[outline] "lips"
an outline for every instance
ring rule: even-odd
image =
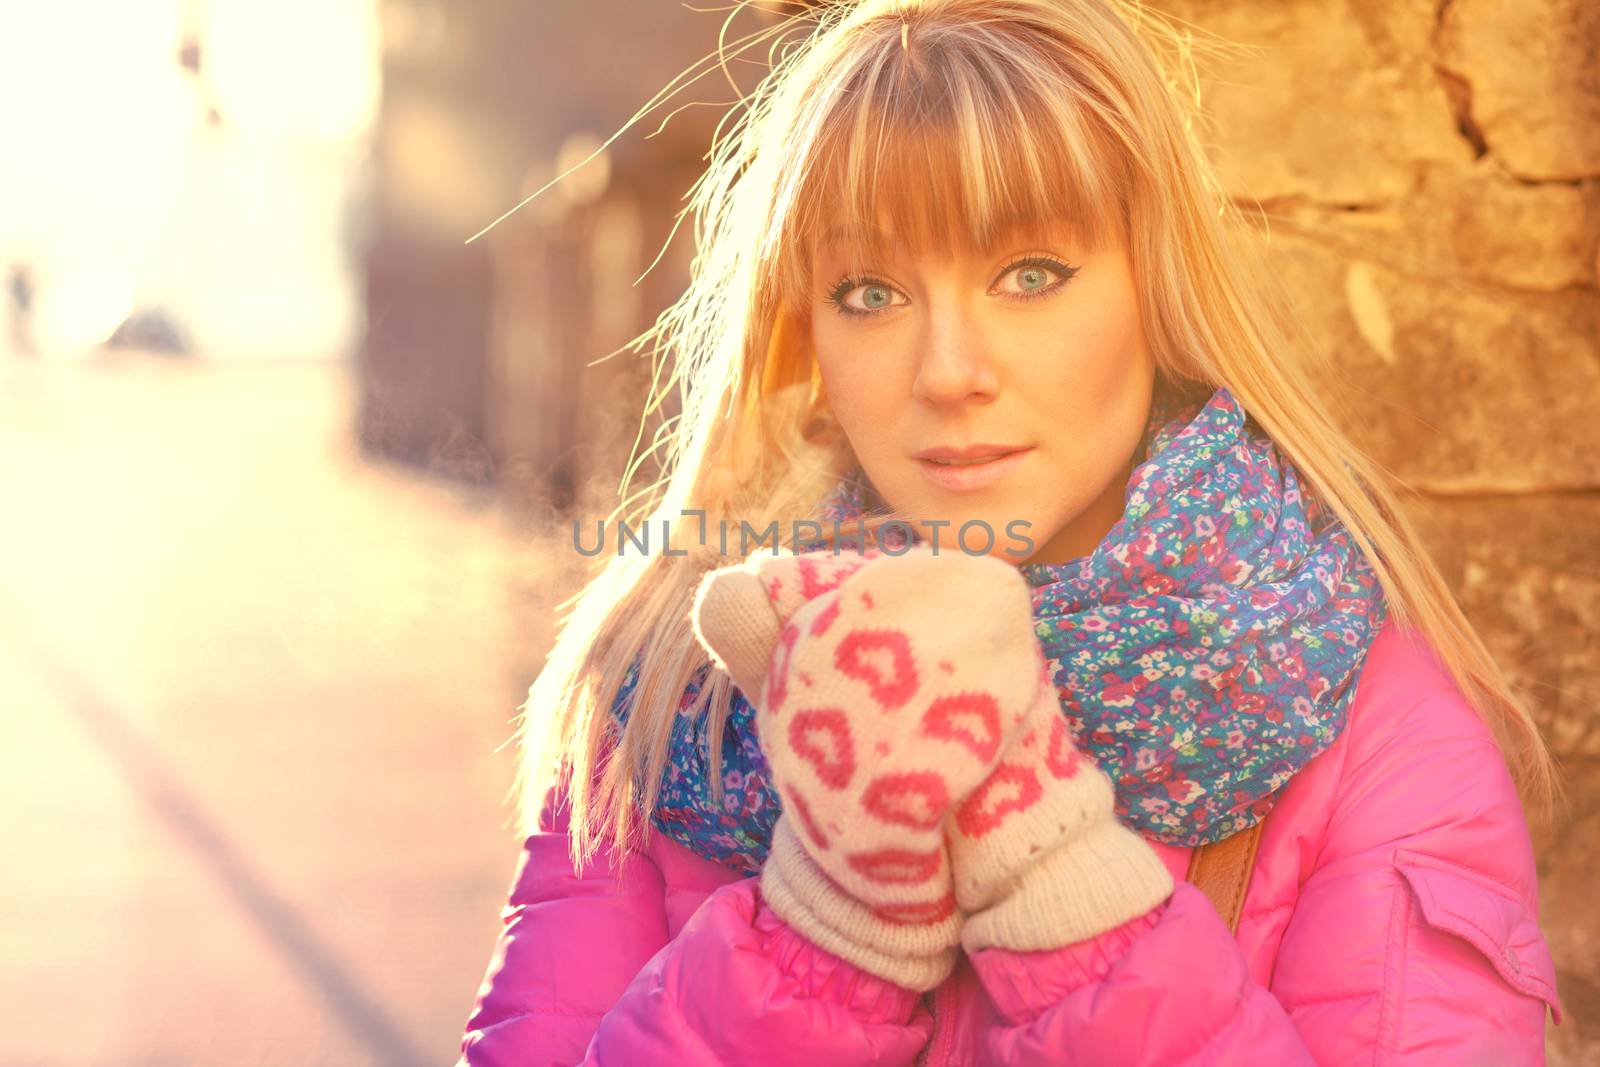
[[[954,467],[975,466],[990,462],[1013,453],[996,453],[970,459],[948,459],[930,458],[925,461],[938,465]]]
[[[940,446],[926,449],[915,454],[915,458],[939,463],[943,465],[962,465],[990,460],[1022,450],[1031,446],[1008,444],[979,443],[960,447],[948,446]]]
[[[978,490],[993,484],[1024,462],[1033,450],[1031,446],[1000,453],[992,450],[1006,446],[980,446],[963,450],[947,449],[929,450],[916,458],[916,464],[928,480],[943,489],[956,492]],[[961,455],[962,451],[971,455]]]

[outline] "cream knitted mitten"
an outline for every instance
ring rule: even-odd
[[[693,615],[697,637],[756,707],[759,737],[784,808],[762,876],[763,893],[776,913],[819,945],[905,987],[929,990],[949,975],[958,947],[1054,948],[1116,926],[1156,905],[1172,891],[1172,879],[1151,848],[1113,817],[1111,783],[1074,745],[1033,631],[1029,589],[1014,567],[990,557],[935,552],[919,544],[899,556],[763,555],[707,575],[697,593]]]

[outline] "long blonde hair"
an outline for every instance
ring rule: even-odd
[[[660,439],[664,474],[615,509],[609,521],[676,529],[674,551],[613,555],[567,607],[558,640],[518,716],[520,831],[533,833],[550,788],[562,783],[568,797],[574,861],[585,862],[605,840],[618,850],[635,846],[655,805],[674,718],[690,681],[708,665],[687,617],[700,575],[723,562],[715,534],[698,545],[698,518],[784,533],[793,518],[813,516],[824,490],[851,467],[850,448],[832,421],[805,342],[812,242],[830,228],[867,256],[875,253],[879,220],[914,247],[955,241],[980,249],[1005,226],[1068,219],[1091,245],[1120,232],[1139,283],[1145,331],[1167,388],[1202,392],[1226,385],[1349,529],[1379,574],[1394,618],[1427,637],[1456,683],[1494,732],[1528,807],[1547,819],[1559,786],[1553,760],[1532,718],[1464,616],[1400,507],[1391,477],[1340,432],[1301,358],[1312,348],[1262,255],[1252,222],[1223,193],[1198,143],[1193,33],[1182,24],[1124,0],[868,0],[821,5],[738,44],[786,42],[770,73],[713,146],[710,164],[690,194],[697,251],[686,292],[635,344],[651,346],[658,373],[652,409],[675,393],[680,407]],[[707,713],[713,790],[732,684],[714,669],[687,714]],[[639,664],[631,711],[621,727],[610,712],[635,659]]]

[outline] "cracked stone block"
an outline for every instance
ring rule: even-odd
[[[1402,196],[1414,185],[1417,163],[1466,164],[1476,156],[1473,146],[1458,133],[1450,99],[1432,64],[1429,42],[1435,23],[1433,4],[1419,0],[1295,0],[1291,2],[1168,0],[1155,7],[1249,49],[1245,54],[1205,61],[1202,70],[1202,102],[1217,126],[1204,137],[1221,148],[1213,155],[1223,187],[1240,198],[1301,198],[1335,203],[1372,204]]]
[[[1515,175],[1528,180],[1571,180],[1600,175],[1600,7],[1592,0],[1549,0],[1512,4],[1489,0],[1453,0],[1443,10],[1437,38],[1439,64],[1466,84],[1470,120],[1490,152],[1498,156]]]
[[[1600,242],[1600,180],[1571,183],[1526,184],[1509,175],[1494,157],[1485,157],[1466,168],[1425,167],[1417,187],[1407,195],[1381,207],[1360,211],[1334,211],[1314,205],[1287,205],[1273,214],[1273,222],[1354,256],[1373,259],[1407,275],[1434,278],[1445,284],[1458,278],[1517,289],[1550,291],[1577,285],[1594,286]]]
[[[1332,404],[1358,443],[1386,466],[1421,489],[1440,492],[1515,491],[1600,485],[1600,429],[1594,416],[1600,396],[1600,303],[1589,288],[1573,287],[1550,293],[1520,292],[1450,280],[1405,275],[1372,258],[1365,258],[1279,227],[1272,236],[1268,260],[1296,298],[1305,329],[1318,349],[1313,367]]]
[[[1526,694],[1556,757],[1570,761],[1594,760],[1600,768],[1600,665],[1592,656],[1593,631],[1600,622],[1600,575],[1594,563],[1600,556],[1600,498],[1590,494],[1549,493],[1520,496],[1451,498],[1413,497],[1406,504],[1455,596],[1514,685]]]

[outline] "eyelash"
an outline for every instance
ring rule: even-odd
[[[1027,266],[1042,267],[1053,271],[1059,275],[1059,280],[1048,287],[1029,293],[1012,293],[1006,295],[1015,299],[1030,300],[1053,294],[1066,285],[1078,272],[1080,268],[1068,264],[1053,256],[1041,254],[1033,254],[1020,257],[1008,263],[1000,270],[998,278],[1003,278],[1011,272]],[[880,313],[850,307],[843,302],[844,296],[857,287],[871,285],[892,289],[890,285],[876,278],[844,276],[831,287],[825,299],[838,313],[853,317],[869,317]]]

